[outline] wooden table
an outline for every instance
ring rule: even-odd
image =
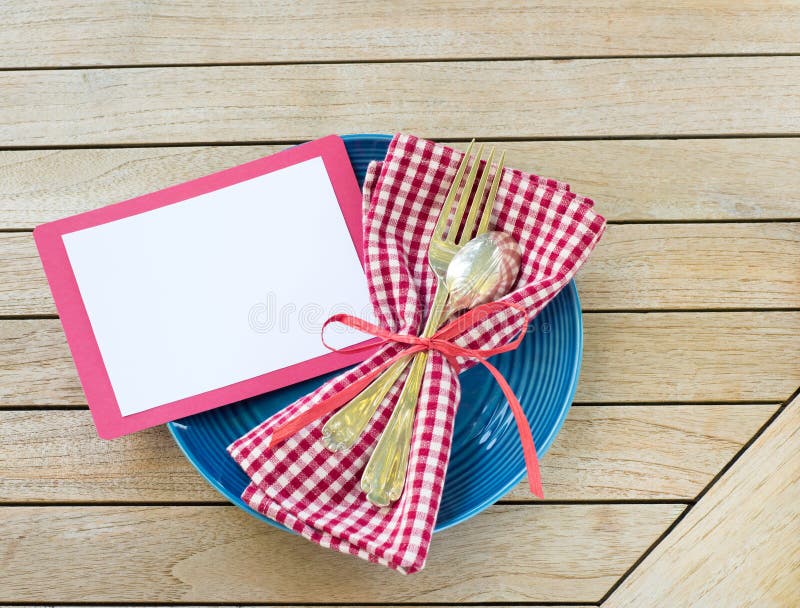
[[[493,1],[489,7],[462,1],[331,2],[52,1],[0,3],[0,534],[0,604],[519,604],[631,606],[797,606],[800,600],[800,401],[790,401],[800,382],[800,3],[789,0],[626,2]],[[97,440],[29,232],[36,224],[178,183],[326,133],[393,132],[397,129],[459,144],[470,137],[503,142],[512,165],[563,179],[594,199],[611,226],[579,280],[585,319],[585,357],[576,403],[543,466],[547,501],[533,502],[522,486],[485,513],[435,537],[427,570],[410,578],[321,549],[256,521],[223,501],[185,461],[163,427],[111,442]]]

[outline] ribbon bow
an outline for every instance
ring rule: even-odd
[[[525,312],[520,306],[506,302],[491,302],[472,309],[445,325],[429,338],[413,335],[395,333],[351,315],[337,314],[327,319],[322,329],[323,344],[332,351],[350,353],[375,348],[374,344],[336,349],[328,345],[324,339],[324,330],[330,323],[340,323],[363,332],[371,334],[382,339],[383,343],[394,342],[408,345],[408,347],[395,355],[336,394],[315,404],[311,408],[277,428],[270,439],[269,447],[274,447],[310,423],[343,406],[365,389],[377,376],[399,359],[424,351],[436,350],[442,354],[457,374],[460,369],[456,357],[465,357],[475,359],[488,369],[501,388],[514,415],[521,441],[531,493],[543,499],[543,492],[537,455],[530,427],[523,410],[511,387],[498,369],[487,361],[488,357],[516,349],[523,339],[528,325],[527,318],[524,326],[513,341],[498,347],[472,349],[460,346],[453,341],[465,328],[485,319],[488,314],[502,308],[513,308]]]

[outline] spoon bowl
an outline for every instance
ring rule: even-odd
[[[460,310],[472,308],[498,299],[509,293],[518,276],[521,263],[521,252],[519,244],[510,234],[498,231],[491,231],[475,237],[460,249],[448,266],[445,281],[449,294],[447,316]]]

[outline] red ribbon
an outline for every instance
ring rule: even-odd
[[[460,368],[455,358],[461,356],[477,360],[488,369],[501,388],[514,415],[521,441],[531,492],[539,498],[544,498],[537,455],[531,431],[523,410],[511,387],[498,369],[487,361],[488,357],[516,349],[524,338],[527,322],[514,340],[507,344],[492,348],[469,349],[455,344],[452,340],[475,323],[484,320],[490,312],[495,312],[500,308],[514,308],[522,310],[519,306],[505,302],[492,302],[474,308],[442,327],[430,338],[391,332],[357,317],[345,314],[338,314],[329,318],[322,327],[324,345],[331,350],[339,352],[353,352],[375,348],[374,344],[337,349],[331,347],[324,341],[324,330],[331,323],[337,322],[366,333],[382,338],[384,342],[397,342],[409,346],[392,357],[336,394],[319,402],[306,411],[277,428],[270,440],[269,447],[274,447],[310,423],[343,406],[359,394],[381,373],[399,359],[424,351],[435,350],[443,354],[457,374]]]

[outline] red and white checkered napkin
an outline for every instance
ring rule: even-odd
[[[405,490],[399,501],[385,509],[369,504],[359,486],[361,473],[400,393],[402,378],[381,405],[362,438],[350,451],[332,453],[323,446],[321,429],[328,416],[310,424],[275,448],[268,447],[272,433],[286,422],[335,393],[398,352],[401,347],[390,343],[369,359],[292,404],[233,443],[227,450],[253,481],[242,496],[251,507],[318,544],[367,559],[410,574],[424,566],[442,494],[460,389],[457,374],[438,351],[431,351],[418,405]],[[419,333],[436,281],[425,260],[432,231],[463,154],[451,148],[401,133],[392,140],[384,161],[370,164],[364,184],[364,236],[365,264],[372,302],[380,324],[395,333]],[[476,348],[496,346],[510,341],[524,324],[521,306],[531,319],[568,283],[601,236],[606,221],[592,210],[592,201],[572,193],[566,184],[505,168],[494,207],[491,228],[512,233],[523,249],[523,263],[516,290],[505,299],[516,305],[491,314],[454,340],[461,346]],[[463,368],[471,362],[458,359]]]

